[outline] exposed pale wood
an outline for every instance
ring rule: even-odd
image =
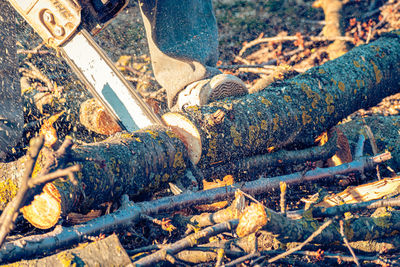
[[[110,135],[121,131],[121,127],[118,124],[108,113],[103,106],[98,103],[95,99],[89,99],[81,104],[80,109],[79,115],[80,121],[84,126],[90,130],[100,134],[106,135]]]
[[[196,164],[199,162],[201,155],[201,149],[202,147],[200,135],[197,129],[193,123],[184,116],[178,113],[171,112],[163,115],[162,118],[163,122],[168,126],[178,135],[185,145],[187,147],[189,156],[192,162]]]
[[[316,205],[318,207],[330,207],[347,203],[347,204],[352,203],[362,202],[379,199],[389,196],[398,195],[400,192],[400,176],[393,178],[386,178],[375,182],[369,183],[354,187],[350,187],[345,190],[344,191],[327,197],[321,202]]]
[[[45,266],[59,267],[72,266],[133,266],[131,260],[122,246],[117,236],[114,234],[106,238],[90,243],[85,243],[76,248],[63,251],[54,255],[39,259],[15,262],[16,266],[31,266],[29,267],[38,266],[36,267]]]

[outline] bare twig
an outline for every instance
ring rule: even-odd
[[[221,266],[224,256],[225,256],[225,252],[223,247],[219,248],[217,250],[217,260],[215,266],[217,267]]]
[[[31,50],[19,49],[17,50],[17,54],[32,54],[43,55],[48,54],[51,52],[48,50],[34,50],[36,49]]]
[[[33,171],[37,158],[42,147],[44,143],[44,139],[41,135],[41,137],[32,139],[30,147],[27,154],[28,159],[26,165],[24,174],[21,182],[21,186],[17,194],[13,200],[8,204],[2,213],[0,219],[0,246],[3,244],[5,239],[8,234],[14,227],[14,223],[17,217],[19,209],[23,206],[26,199],[26,193],[30,187],[28,186],[29,178]]]
[[[136,266],[147,266],[152,265],[160,261],[165,260],[167,255],[173,255],[187,248],[191,247],[195,245],[202,239],[211,237],[216,235],[220,233],[230,231],[236,227],[239,221],[236,219],[209,227],[188,236],[187,237],[172,244],[166,248],[160,250],[133,263]]]
[[[280,191],[281,189],[280,198],[280,205],[281,213],[285,215],[286,217],[286,200],[287,184],[285,182],[281,182],[280,185]]]
[[[312,207],[312,215],[314,218],[340,216],[347,212],[355,212],[367,209],[376,209],[382,207],[400,207],[400,199],[396,198],[391,198],[393,199],[375,200],[357,203],[348,204],[344,204],[326,208],[324,207]],[[288,217],[293,218],[297,218],[301,217],[304,212],[303,210],[299,211],[293,211],[288,213]]]
[[[75,165],[65,169],[61,169],[49,174],[45,172],[40,176],[33,178],[31,178],[37,158],[43,146],[44,140],[43,136],[40,137],[32,139],[31,145],[27,154],[28,158],[25,171],[21,182],[21,186],[17,194],[11,202],[7,206],[1,215],[0,220],[0,247],[4,242],[5,238],[14,227],[16,219],[21,208],[29,204],[33,197],[42,191],[44,184],[51,182],[61,177],[67,176],[71,181],[72,183],[76,184],[72,173],[80,170],[80,165]],[[65,151],[65,142],[61,149]]]
[[[364,150],[365,138],[363,134],[360,134],[357,142],[354,154],[354,158],[357,159],[363,156]]]
[[[386,21],[390,13],[388,12],[374,27],[370,27],[369,34],[368,32],[368,37],[366,43],[367,43],[367,45],[370,40],[375,34],[377,29],[383,25]],[[399,2],[393,7],[392,11],[394,12],[397,11],[397,10],[400,6],[400,2]],[[381,10],[379,9],[376,11],[378,12]]]
[[[276,68],[276,66],[273,66],[278,62],[275,60],[270,60],[266,62],[261,64],[245,64],[227,65],[220,65],[216,67],[219,69],[232,69],[249,68],[257,68],[272,69],[272,70]]]
[[[360,266],[359,260],[358,259],[350,245],[344,233],[343,220],[340,220],[340,233],[346,246],[349,250],[357,266]]]
[[[387,13],[372,29],[373,34],[375,32],[377,28],[381,27],[386,21],[388,16],[389,16],[390,13]],[[392,11],[395,12],[400,6],[400,2],[399,2],[393,7]]]
[[[364,124],[364,128],[367,135],[369,139],[372,149],[374,155],[377,155],[378,153],[378,149],[376,144],[376,140],[373,133],[371,129],[366,123],[364,119],[363,120]],[[379,165],[376,166],[376,171],[378,179],[381,180],[381,177],[379,169]]]
[[[245,255],[234,260],[224,265],[224,267],[237,266],[237,265],[249,260],[251,260],[255,258],[257,258],[261,256],[261,254],[260,252],[256,252],[254,253]]]
[[[74,185],[77,185],[77,181],[74,178],[72,174],[76,172],[80,171],[81,167],[80,165],[74,165],[64,169],[60,169],[48,174],[43,175],[33,179],[29,179],[28,186],[31,188],[50,182],[51,182],[61,177],[68,177]]]
[[[292,253],[292,255],[315,257],[320,260],[320,263],[322,263],[324,259],[329,259],[334,260],[337,264],[337,261],[349,262],[353,262],[354,260],[352,256],[335,253],[330,253],[318,251],[297,251]],[[251,260],[261,255],[264,256],[262,257],[276,255],[285,252],[281,250],[270,250],[268,251],[263,251],[252,254],[248,254],[226,264],[225,267],[235,266],[247,260]],[[383,260],[378,257],[372,256],[359,256],[359,259],[364,262],[368,262],[381,265],[383,266],[387,266],[387,264],[396,264],[396,261]],[[395,266],[397,265],[392,265]]]
[[[300,38],[297,36],[275,36],[277,37],[272,37],[258,38],[254,40],[244,44],[238,55],[242,56],[246,50],[253,46],[263,43],[272,42],[296,41]],[[303,38],[312,41],[316,42],[331,41],[339,40],[343,41],[354,42],[354,37],[338,36],[303,36]]]
[[[271,263],[283,258],[293,253],[293,252],[301,250],[305,245],[309,243],[317,236],[334,221],[331,219],[329,220],[328,220],[323,224],[311,235],[303,242],[299,245],[279,255],[268,260],[268,263]]]
[[[283,149],[273,153],[263,154],[228,162],[221,165],[216,165],[209,169],[203,170],[204,177],[210,177],[219,176],[227,172],[233,175],[245,171],[250,175],[255,175],[269,167],[282,166],[290,164],[300,164],[309,161],[325,160],[333,156],[337,150],[337,135],[335,131],[332,131],[332,136],[324,146],[317,146],[301,150],[291,151],[285,150]]]
[[[140,253],[152,251],[154,250],[158,250],[163,248],[167,246],[168,245],[156,244],[155,245],[151,245],[135,249],[131,250],[127,250],[125,251],[129,254],[127,255],[133,256]]]

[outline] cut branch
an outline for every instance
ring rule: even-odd
[[[164,122],[175,130],[183,139],[184,143],[188,144],[189,156],[194,163],[199,163],[201,167],[209,168],[210,164],[229,161],[257,154],[265,154],[269,148],[281,148],[292,144],[312,146],[316,137],[326,130],[331,128],[344,118],[360,108],[365,108],[375,105],[384,97],[398,92],[400,81],[400,33],[392,33],[368,45],[358,47],[341,57],[309,70],[304,73],[283,82],[273,84],[262,91],[239,98],[226,99],[203,106],[190,106],[186,108],[184,113],[168,113],[163,116]]]

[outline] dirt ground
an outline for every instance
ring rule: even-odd
[[[279,65],[282,74],[279,79],[284,79],[330,60],[327,48],[333,41],[309,41],[308,37],[323,37],[322,30],[325,25],[323,9],[313,7],[314,1],[304,0],[271,0],[267,1],[243,0],[213,0],[214,6],[219,28],[220,60],[218,64],[223,72],[235,74],[245,81],[246,85],[251,89],[258,90],[255,86],[259,81],[275,75]],[[132,0],[127,8],[104,30],[96,38],[101,47],[109,54],[113,61],[128,65],[136,71],[124,71],[124,75],[130,80],[149,104],[161,114],[167,111],[165,92],[156,82],[153,77],[144,29],[137,3]],[[40,125],[35,122],[66,109],[65,102],[70,101],[76,103],[91,98],[82,83],[73,75],[64,61],[52,50],[43,47],[39,49],[48,52],[42,55],[21,52],[19,56],[22,68],[27,68],[29,62],[36,66],[51,80],[55,82],[62,90],[57,96],[52,91],[51,106],[46,114],[42,109],[25,113],[26,128],[31,127],[25,131],[25,142],[21,146],[21,152],[31,137],[36,134]],[[376,39],[383,33],[400,28],[400,12],[399,1],[394,0],[384,1],[344,0],[342,19],[343,35],[354,39],[346,43],[349,49]],[[169,233],[147,223],[136,226],[137,230],[119,234],[120,239],[126,249],[132,249],[158,243],[170,242],[179,239],[181,232]],[[67,135],[72,135],[78,142],[91,142],[101,140],[107,137],[88,130],[80,124],[77,112],[69,108],[54,125],[61,139]],[[397,115],[400,109],[400,94],[386,99],[376,107],[369,110],[360,110],[348,118],[351,118],[373,114]],[[34,49],[42,42],[22,20],[19,32],[21,51]],[[258,44],[248,45],[257,38],[296,36],[298,40],[262,42]],[[304,186],[288,197],[288,201],[293,207],[300,204],[298,193],[306,196],[310,187]],[[41,233],[24,222],[19,223],[20,234]],[[267,202],[269,207],[277,209],[279,205],[279,195],[272,194]],[[42,79],[29,79],[29,86],[46,86]],[[27,89],[24,94],[25,99],[30,99],[33,93]],[[328,190],[337,190],[327,185],[323,185]],[[277,175],[288,170],[277,170]],[[194,211],[190,210],[183,213],[188,214]],[[253,67],[267,63],[268,65]],[[247,65],[242,67],[236,65]]]

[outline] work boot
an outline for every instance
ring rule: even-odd
[[[248,90],[246,86],[242,80],[235,76],[228,74],[219,74],[209,79],[205,79],[191,83],[178,94],[177,98],[176,103],[171,109],[173,111],[179,111],[184,109],[185,107],[197,105],[198,106],[204,105],[216,100],[231,96],[239,96],[247,94]]]

